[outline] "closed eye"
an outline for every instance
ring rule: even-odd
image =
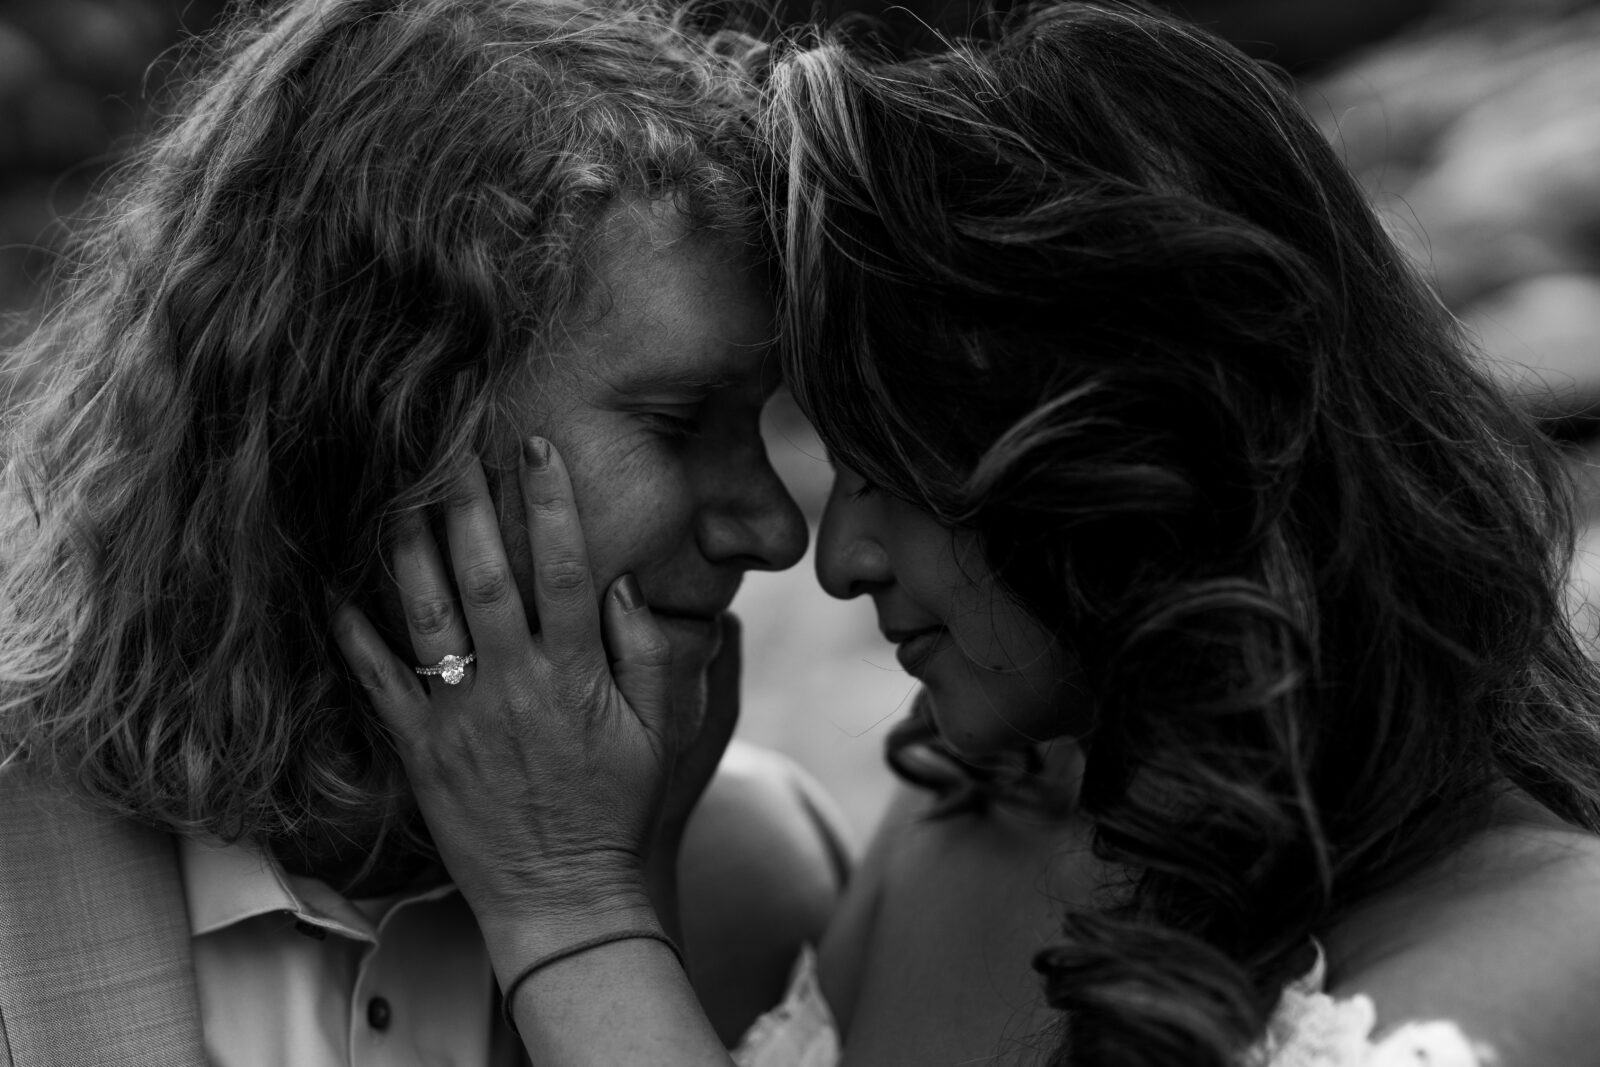
[[[879,487],[838,462],[831,454],[827,457],[829,465],[833,468],[836,478],[840,481],[847,482],[852,479],[860,483],[858,487],[845,493],[850,501],[858,501],[879,492]]]
[[[701,430],[697,415],[693,415],[660,411],[645,411],[637,413],[639,417],[654,430],[664,436],[677,439],[690,439],[700,436]]]

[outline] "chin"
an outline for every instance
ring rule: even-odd
[[[925,713],[941,740],[951,751],[964,758],[979,760],[1016,748],[1017,735],[991,712],[985,712],[984,722],[972,722],[973,714],[969,708],[966,712],[948,706],[947,701],[930,686],[925,687],[927,709]]]

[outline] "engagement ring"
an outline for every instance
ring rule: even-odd
[[[465,668],[475,660],[475,653],[469,652],[463,656],[447,655],[435,665],[413,667],[416,674],[424,676],[438,676],[447,685],[457,685],[465,678]]]

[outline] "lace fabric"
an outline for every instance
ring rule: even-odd
[[[1366,995],[1337,999],[1325,993],[1326,960],[1319,944],[1316,962],[1307,974],[1285,988],[1263,1039],[1240,1060],[1240,1067],[1495,1067],[1493,1052],[1468,1040],[1456,1024],[1444,1021],[1412,1022],[1400,1026],[1376,1042],[1371,1041],[1377,1010]],[[840,1038],[817,979],[815,951],[807,947],[796,962],[784,1001],[755,1022],[732,1055],[738,1067],[837,1067],[840,1060]]]
[[[792,969],[788,990],[783,1001],[758,1019],[747,1031],[732,1055],[737,1067],[836,1067],[840,1059],[840,1043],[833,1016],[821,992],[814,949],[806,945]]]
[[[1323,991],[1326,979],[1326,960],[1320,943],[1312,970],[1284,989],[1264,1037],[1243,1059],[1240,1067],[1493,1067],[1496,1061],[1490,1049],[1470,1041],[1455,1023],[1445,1021],[1407,1022],[1376,1042],[1371,1041],[1377,1013],[1372,999],[1362,994],[1338,1000]]]

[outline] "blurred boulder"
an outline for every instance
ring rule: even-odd
[[[1585,7],[1555,19],[1487,17],[1397,40],[1366,54],[1341,71],[1306,88],[1306,100],[1401,239],[1432,277],[1444,301],[1469,320],[1478,301],[1491,300],[1494,317],[1504,326],[1516,308],[1537,306],[1542,314],[1561,301],[1579,298],[1580,288],[1565,282],[1532,290],[1539,299],[1530,304],[1527,292],[1499,293],[1539,276],[1600,272],[1600,8]],[[1516,358],[1538,360],[1534,346],[1523,345]]]
[[[1600,638],[1600,333],[1600,8],[1591,2],[1475,2],[1460,5],[1454,17],[1374,48],[1306,89],[1306,101],[1370,192],[1392,230],[1432,279],[1442,300],[1462,320],[1488,371],[1568,449],[1582,527],[1569,590],[1574,617],[1592,642]]]

